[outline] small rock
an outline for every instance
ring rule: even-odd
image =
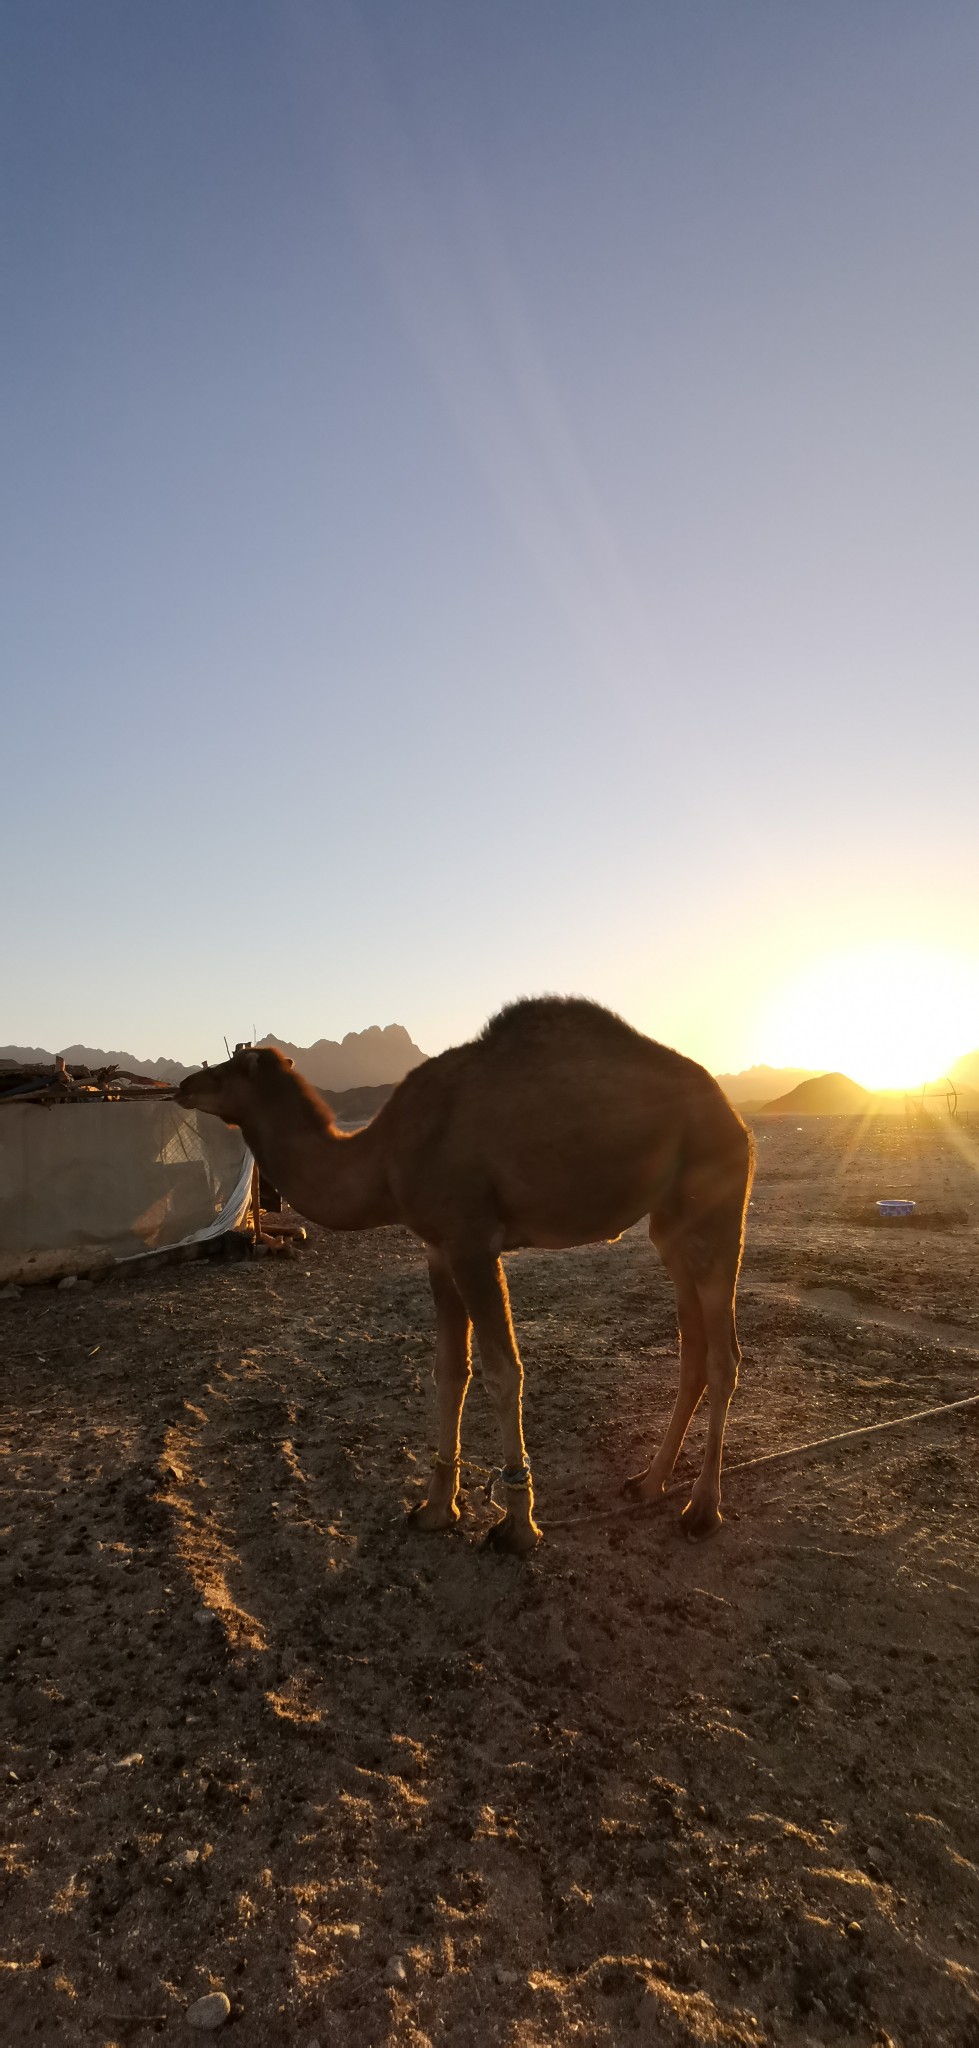
[[[225,1993],[219,1991],[199,1998],[186,2011],[186,2020],[190,2026],[203,2031],[214,2030],[222,2025],[230,2017],[231,2008],[230,2001]]]
[[[75,1287],[77,1283],[77,1275],[71,1274],[63,1277],[58,1283],[58,1291],[66,1291]]]
[[[842,1696],[851,1694],[852,1689],[851,1683],[839,1673],[825,1673],[824,1682],[829,1689]]]
[[[403,1958],[399,1955],[394,1955],[389,1960],[384,1971],[383,1980],[386,1985],[401,1987],[407,1984],[407,1971]]]
[[[120,1770],[143,1765],[144,1760],[142,1752],[132,1752],[116,1760],[114,1768]]]
[[[22,1289],[11,1283],[0,1289],[0,1299],[9,1300],[19,1298]]]
[[[217,1622],[218,1618],[214,1611],[206,1607],[197,1611],[194,1616],[194,1621],[201,1626],[209,1626]]]

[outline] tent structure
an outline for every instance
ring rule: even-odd
[[[92,1086],[78,1099],[58,1099],[54,1083],[39,1100],[21,1100],[26,1088],[0,1088],[0,1284],[55,1278],[213,1238],[240,1225],[252,1203],[253,1159],[240,1133],[212,1117],[183,1109],[164,1091],[151,1088],[113,1097],[111,1088]]]

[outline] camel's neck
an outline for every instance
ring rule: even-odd
[[[283,1090],[283,1098],[258,1101],[242,1124],[243,1134],[262,1172],[295,1209],[310,1220],[337,1230],[372,1228],[395,1220],[381,1144],[371,1126],[351,1135],[337,1134],[326,1116],[301,1093]]]

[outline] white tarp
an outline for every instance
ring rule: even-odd
[[[185,1110],[172,1100],[45,1105],[0,1103],[0,1283],[74,1272],[216,1236],[239,1223],[248,1205],[252,1160],[240,1132],[203,1113]]]

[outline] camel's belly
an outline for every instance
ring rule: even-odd
[[[507,1252],[523,1249],[547,1249],[556,1250],[569,1249],[595,1243],[615,1243],[623,1232],[617,1232],[611,1237],[604,1231],[591,1235],[568,1235],[564,1236],[522,1233],[518,1229],[515,1234],[508,1233],[502,1249]]]
[[[555,1145],[524,1149],[518,1158],[488,1157],[479,1177],[469,1173],[467,1158],[449,1157],[440,1173],[432,1160],[429,1179],[406,1190],[401,1206],[407,1222],[429,1243],[451,1244],[461,1223],[483,1228],[498,1250],[531,1247],[556,1250],[613,1240],[656,1207],[674,1184],[676,1167],[672,1148],[594,1146],[589,1154],[583,1147],[555,1158]]]
[[[498,1178],[496,1192],[506,1244],[558,1249],[612,1240],[651,1211],[673,1180],[673,1161],[646,1156],[596,1158],[582,1163],[577,1171],[552,1172],[536,1186],[527,1175],[516,1173]]]
[[[505,1221],[504,1249],[533,1248],[561,1250],[587,1244],[614,1241],[646,1213],[647,1205],[640,1199],[615,1208],[591,1214],[580,1208],[563,1215],[551,1213],[544,1217],[529,1210],[508,1215]]]

